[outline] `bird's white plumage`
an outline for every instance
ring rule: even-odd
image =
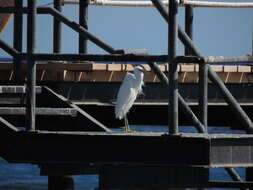
[[[143,74],[142,70],[141,72],[142,68],[138,66],[134,68],[134,74],[130,73],[127,73],[120,87],[118,92],[116,105],[115,108],[115,114],[116,118],[121,119],[125,116],[132,106],[137,97],[137,95],[141,93],[142,92],[143,80]]]

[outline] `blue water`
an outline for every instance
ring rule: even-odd
[[[0,190],[47,190],[47,177],[43,176],[40,176],[38,167],[34,165],[24,164],[11,164],[7,162],[0,158]],[[76,190],[94,190],[98,185],[98,175],[84,175],[82,176],[74,176]],[[231,180],[230,178],[223,169],[211,169],[210,174],[210,180]],[[134,130],[141,131],[145,131],[162,132],[167,131],[167,126],[129,126]],[[228,128],[220,127],[209,127],[209,133],[231,133],[240,134],[244,132],[238,130],[228,131]],[[181,132],[193,132],[196,130],[191,127],[182,127]],[[243,179],[245,178],[245,170],[241,168],[236,169]]]

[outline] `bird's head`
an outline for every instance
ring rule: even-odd
[[[145,72],[146,70],[144,66],[142,65],[136,65],[134,68],[134,70],[138,71],[137,70],[141,72]]]

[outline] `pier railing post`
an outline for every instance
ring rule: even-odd
[[[26,90],[27,98],[27,102],[26,107],[27,105],[26,114],[27,126],[27,130],[31,130],[31,131],[35,130],[35,115],[36,95],[35,87],[36,83],[36,65],[33,56],[35,49],[35,43],[36,23],[36,16],[37,12],[36,7],[36,0],[28,0],[28,9],[27,30],[27,79],[27,85]]]
[[[23,12],[22,14],[21,9],[23,6],[23,0],[15,0],[15,7],[17,11],[14,15],[14,31],[13,46],[17,51],[22,52],[22,46],[23,22]],[[14,57],[14,77],[14,81],[20,83],[21,81],[21,62],[22,60],[18,57]]]
[[[177,0],[169,0],[169,5],[170,3],[169,10],[169,44],[168,48],[169,62],[169,133],[172,134],[177,134],[178,132],[178,79],[177,62],[173,60],[176,56],[177,50],[178,29],[177,16],[178,8],[178,4]]]
[[[88,29],[88,2],[90,1],[86,0],[79,0],[79,24],[85,28],[87,31]],[[87,54],[87,43],[88,39],[79,34],[79,53],[82,53]]]
[[[54,24],[53,32],[54,30],[53,35],[53,52],[55,53],[59,53],[61,50],[61,22],[54,17],[53,26]],[[62,0],[54,0],[54,8],[60,12],[62,11]]]

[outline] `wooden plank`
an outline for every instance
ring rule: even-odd
[[[238,72],[238,66],[234,65],[224,65],[224,72]]]
[[[6,86],[1,85],[0,88],[0,94],[7,93],[25,93],[26,91],[26,87],[24,86],[8,86],[4,85]],[[42,91],[40,86],[37,86],[36,89],[36,93],[41,93],[41,91]]]
[[[216,72],[223,72],[224,70],[224,66],[222,65],[211,65],[211,68]]]
[[[122,69],[122,64],[107,64],[107,71],[121,71]]]
[[[238,68],[238,72],[242,72],[247,73],[251,72],[251,66],[243,66],[239,65]]]
[[[77,115],[77,111],[75,109],[71,108],[41,108],[36,107],[36,114],[39,115],[52,115],[71,116],[73,117]],[[0,115],[25,115],[26,111],[26,108],[24,107],[0,107]]]
[[[134,67],[132,64],[122,64],[122,68],[123,66],[122,70],[125,71],[133,71]]]
[[[95,71],[106,70],[107,66],[106,65],[108,64],[101,64],[103,63],[99,64],[94,63],[93,65],[92,63],[92,70]]]
[[[195,65],[191,65],[181,64],[180,67],[181,68],[180,71],[183,72],[194,72],[195,70]]]

